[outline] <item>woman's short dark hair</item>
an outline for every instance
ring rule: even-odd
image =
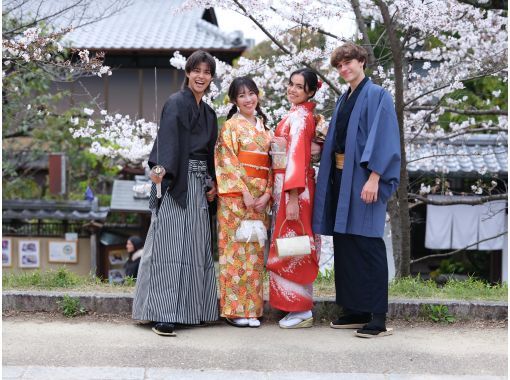
[[[237,111],[237,107],[235,101],[240,93],[245,88],[257,94],[258,100],[257,106],[256,108],[257,114],[261,116],[265,126],[267,122],[267,117],[262,111],[260,107],[260,92],[256,84],[253,79],[247,76],[242,77],[238,77],[233,80],[229,87],[228,96],[231,102],[234,103],[227,116],[227,120],[231,118]]]
[[[289,78],[289,82],[294,75],[298,74],[303,76],[304,78],[304,88],[305,92],[313,92],[313,94],[308,98],[312,98],[315,94],[318,89],[318,77],[316,73],[309,69],[305,68],[301,69],[299,69],[291,73],[290,77]]]
[[[205,63],[209,68],[212,77],[214,77],[216,68],[216,63],[212,55],[205,51],[201,50],[198,50],[194,52],[187,58],[185,66],[185,72],[188,74],[202,63]],[[184,85],[188,87],[189,80],[186,76],[185,80]]]

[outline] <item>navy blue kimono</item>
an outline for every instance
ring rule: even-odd
[[[400,177],[400,144],[398,123],[392,97],[386,90],[368,80],[359,94],[349,120],[346,137],[344,166],[338,199],[332,199],[332,175],[335,169],[334,160],[336,120],[339,108],[347,94],[342,95],[337,103],[324,144],[317,182],[313,214],[313,232],[324,235],[333,235],[334,232],[372,237],[383,237],[387,202],[398,186]],[[367,205],[361,198],[361,192],[372,170],[380,175],[378,201]]]

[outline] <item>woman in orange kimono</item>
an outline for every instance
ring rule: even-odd
[[[268,260],[266,266],[270,273],[270,304],[274,308],[289,312],[278,324],[283,328],[300,328],[312,326],[313,289],[312,285],[318,273],[318,248],[311,226],[313,204],[315,185],[314,177],[315,173],[310,164],[311,156],[311,142],[315,135],[315,122],[313,112],[315,103],[309,101],[318,89],[318,79],[315,73],[307,69],[300,69],[291,74],[287,90],[287,96],[292,105],[291,109],[277,126],[273,143],[282,147],[286,154],[286,167],[278,169],[273,165],[274,172],[272,238]],[[276,247],[276,238],[298,236],[307,234],[310,240],[311,254],[301,256],[279,257]]]
[[[219,197],[217,214],[218,226],[220,305],[221,316],[226,318],[227,323],[237,327],[259,327],[261,322],[257,319],[263,315],[263,276],[265,239],[255,242],[246,242],[236,241],[236,233],[242,221],[261,221],[261,229],[265,233],[269,226],[268,205],[272,190],[272,174],[270,169],[269,149],[272,135],[265,127],[266,118],[260,109],[258,96],[259,91],[254,81],[248,77],[235,78],[230,86],[228,94],[233,104],[226,121],[220,132],[215,151],[215,165],[218,184],[218,193]]]

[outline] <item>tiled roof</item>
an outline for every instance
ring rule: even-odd
[[[114,180],[110,208],[111,211],[139,212],[145,212],[149,213],[149,200],[142,198],[136,198],[133,190],[133,186],[137,183],[135,181],[123,180]]]
[[[181,4],[183,0],[132,0],[132,4],[110,17],[87,26],[76,29],[66,36],[65,41],[75,48],[84,48],[101,50],[120,49],[156,49],[196,49],[200,48],[209,49],[225,49],[240,48],[246,45],[245,41],[236,34],[231,35],[221,31],[219,27],[203,19],[204,9],[197,8],[181,13],[173,13]]]
[[[504,174],[508,174],[508,151],[507,134],[503,135],[468,135],[453,141],[429,141],[425,139],[414,140],[413,143],[407,145],[407,159],[408,163],[407,168],[410,173],[417,172],[462,173],[476,173],[483,172]]]
[[[84,220],[91,221],[89,220],[105,221],[110,209],[106,207],[97,207],[97,201],[70,201],[66,202],[37,200],[4,200],[2,203],[2,219],[7,220],[11,219],[16,220],[41,219],[70,220]]]

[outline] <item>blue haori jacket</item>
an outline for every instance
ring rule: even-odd
[[[334,169],[335,129],[339,106],[345,94],[338,100],[324,144],[315,193],[312,228],[315,233],[333,236],[333,232],[352,234],[370,237],[383,237],[387,202],[398,186],[400,177],[400,143],[398,123],[392,97],[387,91],[369,80],[361,90],[350,117],[347,130],[344,165],[339,195],[339,199],[331,199],[332,173]],[[378,200],[371,204],[364,203],[361,198],[361,192],[372,170],[380,174]]]

